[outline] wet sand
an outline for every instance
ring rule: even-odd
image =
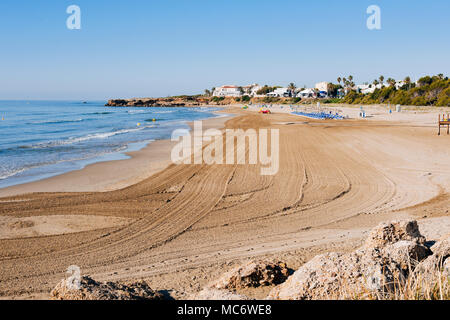
[[[68,266],[79,265],[82,272],[100,280],[119,280],[146,279],[154,289],[168,290],[175,298],[185,298],[235,265],[256,257],[267,257],[286,261],[294,269],[318,253],[333,250],[351,250],[358,246],[370,228],[382,221],[410,217],[418,218],[429,238],[445,234],[449,227],[450,153],[448,146],[450,136],[437,136],[436,127],[412,116],[406,121],[373,117],[369,119],[355,119],[339,121],[310,119],[279,112],[268,116],[235,108],[225,111],[236,113],[237,117],[226,119],[225,128],[275,128],[280,130],[280,169],[275,176],[261,176],[261,165],[169,165],[162,171],[149,171],[144,179],[142,171],[124,179],[117,167],[98,174],[99,184],[93,184],[91,190],[76,193],[67,191],[83,190],[84,177],[72,184],[79,189],[63,189],[61,181],[59,192],[44,192],[0,198],[0,216],[8,220],[9,226],[28,228],[31,222],[54,216],[55,221],[61,221],[61,216],[110,217],[122,223],[115,225],[98,224],[87,230],[56,234],[0,239],[0,296],[24,299],[45,298],[58,281],[62,279]],[[22,189],[20,192],[51,191],[41,184],[40,189]],[[143,151],[140,162],[145,163],[147,151]],[[119,180],[107,181],[116,172]],[[261,297],[261,292],[254,292],[254,297]],[[66,174],[65,184],[72,183]],[[115,184],[115,190],[104,191]]]

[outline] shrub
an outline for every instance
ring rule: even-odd
[[[334,103],[341,103],[342,101],[342,99],[340,98],[329,98],[331,99],[327,99],[323,100],[323,103],[327,104]]]
[[[448,87],[439,94],[438,99],[436,103],[437,106],[449,106],[450,108],[450,87]]]
[[[343,102],[351,104],[356,103],[355,101],[359,98],[363,97],[363,94],[359,94],[355,91],[352,90],[343,98]]]
[[[416,106],[423,106],[427,105],[427,101],[425,97],[423,96],[419,96],[412,100],[412,104]]]
[[[251,99],[251,97],[247,95],[244,95],[242,98],[242,102],[249,102]]]
[[[391,101],[394,104],[409,105],[411,104],[411,100],[407,92],[406,92],[402,90],[396,92]]]
[[[212,98],[212,101],[217,103],[218,102],[222,101],[226,98],[222,97],[218,97],[216,96]]]

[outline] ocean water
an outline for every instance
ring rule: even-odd
[[[180,128],[189,128],[186,122],[214,117],[213,112],[217,108],[177,108],[173,107],[155,108],[120,108],[104,107],[105,101],[89,101],[85,103],[78,101],[0,101],[0,188],[38,180],[74,170],[81,169],[88,164],[103,161],[125,159],[129,157],[123,153],[140,149],[153,141],[170,138],[173,130]]]

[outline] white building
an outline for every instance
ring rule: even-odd
[[[376,85],[373,84],[364,84],[360,85],[357,85],[356,87],[356,91],[364,94],[371,93],[373,93],[377,87],[380,87],[381,89],[381,85],[374,86]]]
[[[253,97],[258,95],[257,92],[263,87],[257,84],[250,84],[252,85],[244,86],[243,88],[245,93],[244,94],[246,95],[253,96]]]
[[[406,83],[404,81],[400,80],[401,81],[396,81],[395,86],[397,90],[404,86]]]
[[[297,94],[297,97],[304,98],[311,98],[316,97],[316,91],[314,89],[310,88],[309,89],[305,89],[301,91]]]
[[[361,93],[366,94],[372,93],[377,89],[382,89],[383,86],[389,86],[389,84],[385,83],[383,83],[383,85],[380,83],[376,85],[372,84],[367,84],[357,85],[356,87],[356,91]],[[404,81],[396,81],[395,83],[395,87],[397,90],[399,89],[406,84]]]
[[[323,91],[328,92],[328,88],[329,82],[319,82],[321,83],[316,83],[315,88],[319,90],[319,91]]]
[[[292,91],[288,88],[278,88],[273,91],[267,94],[268,97],[291,97],[292,95]]]
[[[240,87],[233,85],[225,85],[215,89],[213,93],[213,96],[220,97],[238,97],[242,96],[241,87]]]
[[[240,97],[244,95],[255,96],[260,96],[256,93],[263,87],[257,84],[250,84],[252,85],[242,86],[242,87],[234,85],[226,85],[216,88],[213,93],[213,96],[222,97]],[[261,95],[264,96],[266,95]]]
[[[259,95],[257,92],[264,87],[261,87],[263,86],[258,85],[254,86],[251,90],[251,91],[250,95],[254,97],[262,96],[264,95]]]

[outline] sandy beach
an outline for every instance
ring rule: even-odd
[[[367,119],[358,118],[359,108],[341,106],[335,107],[350,118],[345,120],[316,120],[291,114],[288,107],[274,106],[270,115],[257,114],[255,107],[244,111],[237,106],[226,108],[223,112],[234,116],[203,120],[203,128],[275,128],[280,130],[280,168],[275,176],[261,176],[261,165],[174,165],[169,158],[174,142],[158,141],[139,151],[130,154],[131,159],[93,164],[83,169],[44,180],[0,190],[0,297],[5,298],[30,299],[47,298],[50,291],[64,276],[68,266],[79,265],[83,274],[102,280],[121,280],[146,279],[154,289],[166,290],[175,298],[185,298],[230,268],[255,257],[266,257],[285,261],[294,269],[318,253],[335,250],[346,251],[356,249],[370,228],[382,221],[412,217],[418,219],[422,231],[429,239],[436,239],[450,232],[449,196],[450,188],[450,135],[437,136],[437,115],[442,110],[418,109],[389,114],[385,107],[378,106],[366,107]],[[261,299],[270,287],[245,293]]]

